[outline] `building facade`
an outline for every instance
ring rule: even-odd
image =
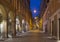
[[[23,29],[25,29],[26,31],[30,29],[27,27],[29,25],[30,26],[31,13],[29,8],[29,1],[27,0],[25,2],[24,0],[0,0],[0,17],[1,19],[0,19],[1,21],[0,21],[0,33],[1,33],[0,37],[16,37],[17,32],[22,32],[23,31]],[[24,21],[27,24],[24,26],[24,28],[22,27],[23,25],[22,21],[24,20]],[[26,26],[26,25],[28,25]],[[30,15],[30,16],[29,15]],[[1,17],[2,17],[2,18]],[[2,36],[3,35],[3,36]]]
[[[43,16],[43,18],[45,18],[45,20],[43,19],[44,22],[46,21],[47,23],[46,25],[47,25],[47,27],[44,27],[44,25],[43,26],[45,31],[47,30],[48,33],[53,36],[52,37],[59,40],[60,39],[60,30],[59,29],[60,28],[60,24],[59,21],[60,21],[60,5],[59,4],[60,4],[60,1],[59,0],[49,0],[49,3],[47,4],[47,8]],[[44,15],[46,15],[45,17]],[[46,30],[45,28],[47,28]],[[44,23],[43,24],[44,24]]]

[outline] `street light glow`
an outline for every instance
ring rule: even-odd
[[[34,10],[34,13],[36,13],[36,10]]]

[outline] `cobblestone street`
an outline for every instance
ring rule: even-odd
[[[20,36],[16,38],[9,38],[3,41],[0,41],[1,42],[57,42],[56,39],[52,39],[50,35],[49,37],[49,35],[44,33],[37,30],[35,30],[28,32],[24,33]]]

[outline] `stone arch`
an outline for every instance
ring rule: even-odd
[[[13,20],[14,19],[14,15],[13,11],[9,11],[8,16],[10,18]]]
[[[12,22],[14,18],[14,14],[13,11],[9,11],[8,14],[8,37],[12,37],[12,31],[13,33],[12,29],[13,30],[12,26]]]
[[[1,36],[3,37],[6,37],[7,29],[7,20],[6,22],[7,16],[7,12],[5,8],[1,3],[0,5],[0,14],[1,14],[3,19],[1,24],[0,25],[1,29],[0,27]]]
[[[7,17],[7,13],[3,5],[0,4],[0,13],[3,17],[4,21]]]
[[[14,11],[9,11],[8,16],[11,20],[11,24],[12,32],[12,36],[10,33],[11,37],[17,36],[16,35],[16,19]]]

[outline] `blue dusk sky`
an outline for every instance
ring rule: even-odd
[[[30,7],[32,14],[32,16],[33,18],[39,16],[40,9],[40,5],[42,1],[43,0],[30,0]],[[36,13],[34,13],[34,10],[36,10]]]

